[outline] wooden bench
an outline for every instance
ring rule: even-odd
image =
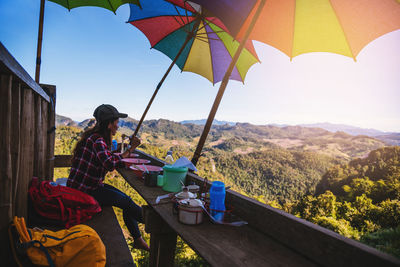
[[[85,224],[93,228],[98,234],[102,240],[106,248],[106,266],[116,266],[120,267],[127,266],[135,266],[132,257],[131,253],[127,244],[121,228],[112,207],[104,207],[101,213],[97,214],[90,220],[84,223]],[[55,158],[55,167],[70,167],[71,157],[70,155],[57,155]]]
[[[127,266],[135,266],[129,248],[127,244],[121,228],[112,207],[104,207],[102,212],[96,215],[90,220],[84,223],[85,224],[93,228],[98,234],[102,240],[106,248],[106,266],[116,266],[120,267]]]

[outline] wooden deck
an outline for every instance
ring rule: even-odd
[[[239,194],[231,190],[227,190],[226,202],[234,207],[234,213],[249,223],[245,226],[237,227],[212,224],[208,218],[200,225],[192,226],[179,223],[177,216],[172,213],[172,203],[155,205],[156,196],[167,194],[161,188],[144,186],[142,179],[137,177],[130,169],[120,169],[119,171],[125,179],[147,202],[155,214],[152,218],[160,221],[154,226],[146,226],[149,230],[157,248],[152,247],[150,259],[154,266],[173,266],[164,261],[162,265],[160,258],[167,260],[173,258],[168,250],[172,245],[174,249],[177,233],[194,250],[213,266],[368,266],[400,266],[400,260],[356,241],[344,237],[334,232]],[[162,161],[140,151],[136,151],[143,158],[150,159],[153,165],[163,166]],[[200,185],[204,182],[203,178],[189,172],[186,180]],[[148,219],[146,223],[152,223]]]

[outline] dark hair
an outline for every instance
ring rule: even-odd
[[[81,138],[80,139],[77,143],[74,149],[73,154],[73,158],[75,158],[75,156],[78,150],[85,144],[87,140],[91,135],[96,133],[103,137],[108,147],[111,147],[111,140],[112,136],[111,135],[111,131],[108,127],[109,123],[113,123],[114,121],[118,119],[119,118],[112,118],[114,119],[103,120],[99,122],[96,122],[95,126],[87,129],[81,134]]]

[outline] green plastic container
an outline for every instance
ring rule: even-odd
[[[159,175],[158,178],[157,184],[158,186],[162,186],[162,189],[169,192],[180,192],[182,189],[182,183],[185,184],[185,181],[188,169],[187,167],[181,167],[177,168],[170,165],[165,165],[163,168],[163,175]]]

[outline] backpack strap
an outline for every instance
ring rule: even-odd
[[[46,247],[45,248],[41,242],[36,240],[32,240],[32,241],[25,243],[22,244],[25,249],[27,249],[33,246],[35,245],[33,244],[39,244],[39,247],[40,249],[45,255],[50,267],[55,267],[55,265],[52,259],[51,258],[49,253]]]

